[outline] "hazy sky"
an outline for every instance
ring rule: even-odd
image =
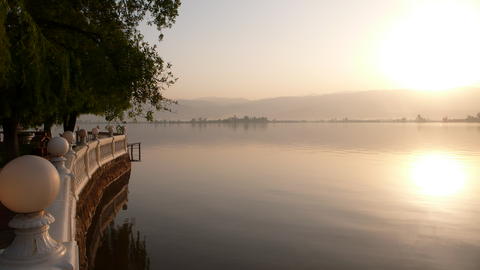
[[[426,44],[444,43],[442,39],[448,39],[442,28],[434,39],[420,40],[439,24],[434,19],[454,21],[466,16],[461,12],[452,16],[443,14],[452,10],[449,6],[435,10],[438,2],[453,2],[453,0],[415,0],[204,0],[183,0],[176,23],[172,29],[165,31],[165,38],[159,45],[160,53],[165,60],[173,64],[173,71],[179,78],[177,84],[165,93],[170,98],[225,97],[242,97],[254,99],[269,97],[317,94],[342,91],[403,88],[411,85],[441,87],[412,77],[410,65],[429,69],[437,55],[429,55],[428,64],[423,66],[404,60],[410,56],[418,57],[426,52],[412,52],[415,42]],[[430,4],[419,16],[422,24],[432,22],[421,29],[427,31],[415,33],[416,40],[407,44],[405,40],[412,39],[403,32],[411,33],[416,29],[419,19],[414,20],[416,11],[425,3]],[[155,40],[156,32],[143,28],[147,40]],[[468,21],[480,30],[480,23],[475,25],[478,13],[469,14],[475,22]],[[462,77],[457,80],[445,82],[454,85],[469,81]],[[429,75],[442,78],[447,69]],[[480,40],[466,41],[476,46],[480,51]],[[409,49],[399,52],[399,44]],[[454,0],[455,3],[471,1],[467,0]],[[439,16],[430,18],[430,11]],[[474,35],[468,31],[467,36]],[[455,46],[454,51],[461,50]],[[385,67],[386,60],[390,66]],[[408,27],[402,28],[402,23]],[[467,11],[473,6],[468,6]]]

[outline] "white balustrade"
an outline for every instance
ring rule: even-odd
[[[67,132],[60,137],[56,137],[50,140],[47,148],[51,156],[50,160],[53,166],[45,159],[35,156],[23,156],[9,163],[2,169],[0,177],[0,198],[7,207],[19,214],[10,222],[10,226],[16,230],[16,237],[12,244],[4,250],[0,250],[0,269],[78,269],[78,247],[75,239],[76,231],[76,204],[80,194],[98,168],[120,156],[127,153],[127,142],[125,134],[111,137],[97,139],[80,145],[74,149],[70,146],[74,141],[74,135]]]
[[[76,157],[71,168],[75,180],[74,185],[75,194],[78,196],[86,184],[98,168],[111,161],[119,156],[127,153],[127,142],[125,134],[111,137],[101,138],[97,140],[90,141],[87,145],[78,147],[76,150]]]

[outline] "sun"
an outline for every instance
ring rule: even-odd
[[[380,69],[398,87],[419,90],[428,90],[432,91],[443,90],[472,85],[480,81],[480,2],[465,0],[452,0],[446,1],[437,0],[433,1],[418,1],[422,3],[413,9],[408,15],[391,28],[382,42],[380,52]]]

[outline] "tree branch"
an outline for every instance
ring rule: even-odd
[[[100,43],[101,37],[98,33],[87,31],[75,26],[70,25],[45,19],[43,19],[37,18],[36,20],[39,25],[52,28],[59,28],[67,30],[76,32],[83,35],[97,43]]]

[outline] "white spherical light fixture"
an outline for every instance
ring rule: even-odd
[[[60,177],[55,167],[47,160],[38,156],[29,155],[25,155],[10,161],[0,172],[0,201],[9,209],[18,213],[30,213],[42,211],[50,205],[55,199],[59,191],[60,183]]]
[[[69,148],[69,144],[67,140],[65,138],[61,137],[54,137],[48,142],[47,149],[48,153],[49,153],[56,157],[65,155],[68,152]]]
[[[81,129],[78,131],[78,135],[81,137],[86,137],[87,135],[87,131],[85,129]]]
[[[66,139],[69,142],[67,143],[73,144],[75,141],[75,136],[73,132],[71,131],[65,131],[62,135],[62,137]]]

